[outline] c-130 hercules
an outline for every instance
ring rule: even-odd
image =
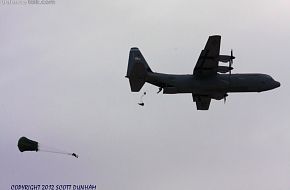
[[[210,105],[211,99],[219,100],[223,99],[226,100],[228,93],[241,92],[260,92],[274,89],[280,86],[280,83],[274,80],[271,76],[264,74],[231,74],[233,59],[235,59],[231,50],[231,55],[220,55],[220,48],[221,36],[217,35],[209,37],[205,47],[201,52],[192,74],[180,75],[157,73],[152,71],[138,48],[134,47],[130,50],[127,72],[126,76],[129,80],[132,93],[133,92],[139,92],[145,82],[146,82],[159,87],[159,93],[162,89],[164,94],[192,93],[193,102],[196,102],[197,110],[208,110]],[[229,66],[219,66],[219,62],[229,63]]]

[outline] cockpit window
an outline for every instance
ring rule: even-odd
[[[273,79],[271,76],[267,75],[264,76],[268,79],[274,80]]]

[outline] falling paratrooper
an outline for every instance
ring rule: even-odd
[[[41,145],[37,142],[29,139],[25,137],[21,137],[18,141],[18,147],[20,152],[31,151],[38,151],[54,153],[61,154],[70,155],[75,157],[78,158],[78,155],[75,153],[71,153],[64,151],[59,150],[52,148],[46,147],[42,145]]]
[[[140,98],[140,103],[139,101],[138,105],[143,106],[145,105],[143,101],[143,97],[147,94],[146,93],[145,91]]]

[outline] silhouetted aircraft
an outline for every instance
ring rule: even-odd
[[[228,93],[239,92],[260,92],[270,90],[279,87],[280,83],[274,80],[271,76],[264,74],[231,74],[233,60],[235,58],[231,49],[231,55],[220,55],[220,48],[221,36],[217,35],[209,37],[205,47],[201,52],[192,74],[182,75],[166,74],[153,72],[148,65],[138,48],[134,47],[130,51],[127,72],[126,76],[129,80],[132,93],[133,92],[139,92],[145,82],[152,84],[159,87],[159,93],[162,89],[164,94],[191,93],[193,100],[196,104],[198,110],[208,110],[210,105],[211,99],[219,100],[224,99],[225,102]],[[229,63],[229,66],[220,66],[219,62]]]

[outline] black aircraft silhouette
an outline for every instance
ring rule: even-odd
[[[280,86],[280,83],[274,80],[271,76],[264,74],[231,74],[232,66],[234,57],[232,50],[230,55],[220,55],[220,48],[221,36],[217,35],[209,37],[204,50],[202,50],[192,74],[182,75],[166,74],[153,72],[148,65],[138,48],[134,47],[130,50],[127,72],[126,76],[129,80],[132,93],[133,92],[139,92],[145,82],[152,84],[159,87],[159,93],[162,89],[164,94],[192,93],[193,101],[196,102],[197,110],[208,110],[210,105],[211,99],[219,100],[224,99],[225,102],[228,93],[239,92],[260,92],[274,89]],[[219,62],[229,63],[229,66],[220,66]]]

